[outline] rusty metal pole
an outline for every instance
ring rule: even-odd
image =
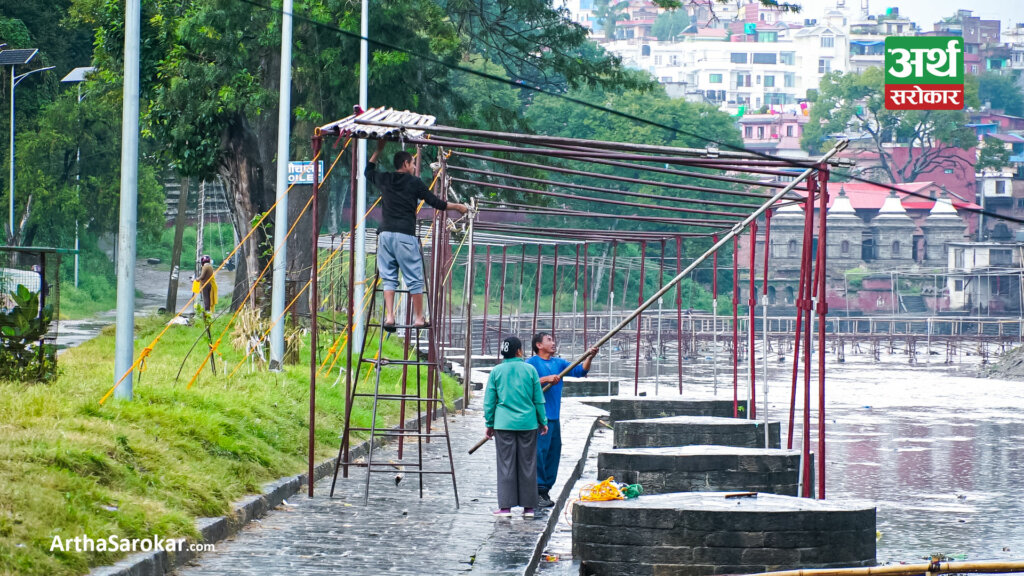
[[[825,499],[826,495],[825,472],[826,455],[825,430],[826,425],[825,384],[825,330],[826,316],[828,312],[826,267],[827,259],[827,231],[826,216],[829,197],[827,184],[829,179],[829,173],[827,164],[822,163],[819,168],[818,174],[819,184],[819,208],[818,279],[819,283],[817,296],[818,330],[818,375],[819,395],[818,418],[818,450],[817,454],[818,474],[817,490],[819,499]]]
[[[312,208],[312,253],[311,284],[309,302],[311,321],[310,350],[311,350],[310,367],[309,427],[308,450],[308,469],[307,473],[308,487],[308,497],[312,498],[314,494],[315,438],[316,378],[318,365],[317,350],[317,339],[318,331],[317,320],[318,312],[317,308],[318,272],[318,244],[319,228],[318,213],[319,175],[318,162],[313,162]],[[321,147],[321,138],[318,133],[313,140],[313,157],[318,158]]]
[[[474,265],[474,235],[475,205],[470,198],[470,207],[468,223],[466,283],[465,308],[465,338],[463,392],[463,410],[469,407],[470,399],[470,392],[472,388],[471,376],[472,370],[472,308]]]
[[[810,374],[811,359],[812,311],[813,294],[816,284],[816,278],[812,274],[814,256],[812,252],[813,240],[814,196],[809,193],[806,201],[805,220],[807,232],[807,241],[805,247],[805,266],[808,271],[804,291],[804,299],[801,311],[805,315],[804,324],[804,347],[803,352],[804,370],[803,374],[804,384],[803,437],[803,466],[802,477],[804,481],[802,488],[804,497],[812,497],[810,485],[810,480],[812,473],[810,458]],[[809,186],[817,181],[813,178],[809,178]],[[819,269],[813,268],[813,274],[819,273]]]
[[[584,241],[583,248],[583,290],[584,294],[583,301],[583,349],[586,350],[588,343],[588,307],[587,303],[588,299],[588,243]],[[1022,322],[1022,337],[1024,337],[1024,322]],[[1020,283],[1024,291],[1024,280]],[[1024,302],[1024,296],[1021,301]]]
[[[639,367],[639,363],[641,340],[642,318],[642,314],[636,317],[637,326],[636,339],[635,364],[634,385],[634,395],[638,396]],[[638,304],[642,304],[644,300],[643,296],[644,280],[645,262],[646,240],[642,240],[640,247],[640,268],[639,291]]]
[[[577,308],[579,281],[579,244],[575,244],[575,262],[573,270],[574,278],[574,285],[571,323],[572,341],[572,348],[575,354],[576,350],[576,339],[577,329],[576,324]]]
[[[748,333],[749,337],[748,354],[749,375],[748,392],[748,402],[747,419],[756,419],[756,359],[755,348],[756,328],[755,324],[756,320],[756,248],[757,220],[750,225],[749,286],[748,308],[749,318]]]
[[[739,256],[738,235],[733,237],[733,294],[732,301],[733,317],[732,321],[733,325],[733,370],[734,404],[734,417],[738,417],[738,304],[739,296],[738,273],[738,264]]]
[[[535,280],[535,287],[534,310],[531,331],[531,336],[537,333],[537,318],[539,310],[539,303],[540,289],[542,277],[542,247],[539,243],[537,246],[537,268]]]
[[[768,277],[769,256],[771,251],[770,238],[770,229],[772,214],[770,210],[765,213],[766,220],[765,231],[763,276],[762,285],[762,324],[763,378],[762,393],[763,397],[762,414],[765,437],[765,448],[769,447],[768,420],[768,371],[769,339],[769,327],[768,308],[769,304]]]
[[[617,252],[617,241],[612,240],[612,260],[609,284],[609,331],[614,324],[614,292]],[[613,361],[610,353],[606,355],[608,360],[608,396],[611,396],[611,385]]]
[[[554,246],[554,256],[552,278],[553,278],[552,299],[552,307],[551,311],[552,315],[551,331],[552,339],[555,339],[556,327],[557,290],[558,288],[558,246],[557,242]]]
[[[677,284],[676,298],[677,318],[677,366],[678,392],[681,396],[683,387],[682,364],[682,300],[681,296],[682,286],[681,282]],[[681,263],[682,259],[682,236],[676,235],[676,256],[677,262],[676,271],[677,275],[681,273],[682,267]]]
[[[712,302],[713,314],[713,324],[712,328],[713,338],[713,349],[712,356],[714,393],[717,397],[718,377],[718,364],[717,360],[718,344],[718,335],[717,314],[718,304],[717,300],[718,294],[718,253],[716,250],[713,255],[713,271],[712,286],[713,298]],[[718,244],[718,234],[712,235],[713,244]]]
[[[497,355],[500,359],[500,343],[503,338],[503,305],[507,271],[507,245],[502,245],[502,277],[500,289],[499,304],[499,313],[497,335],[497,339],[499,343],[497,347]]]
[[[481,355],[486,355],[487,331],[487,319],[489,303],[489,291],[491,276],[491,248],[489,244],[486,248],[485,265],[486,266],[485,281],[483,300],[483,313],[481,339]]]
[[[658,303],[658,316],[656,324],[657,336],[657,348],[656,352],[653,356],[655,360],[655,370],[656,374],[655,385],[655,395],[658,395],[660,384],[660,357],[662,350],[662,332],[661,328],[662,324],[663,298],[659,298]],[[659,270],[659,286],[664,285],[665,241],[663,238],[661,244]]]

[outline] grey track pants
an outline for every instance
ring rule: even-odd
[[[498,508],[504,509],[520,506],[524,508],[536,508],[538,496],[537,488],[536,447],[538,431],[535,429],[523,431],[495,430],[494,436],[497,458],[497,476]]]

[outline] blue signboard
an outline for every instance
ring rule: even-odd
[[[304,184],[311,185],[313,182],[313,163],[310,161],[289,161],[288,168],[287,181],[289,185],[294,184]],[[319,173],[322,179],[324,172],[324,165],[323,161],[319,161]]]

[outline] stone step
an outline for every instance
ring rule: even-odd
[[[733,418],[723,418],[703,416],[674,416],[662,418],[617,421],[615,425],[615,448],[646,447],[663,447],[697,445],[716,445],[755,448],[765,448],[764,422]],[[778,448],[780,444],[780,423],[775,421],[768,424],[769,448]]]
[[[600,576],[643,575],[690,575],[737,574],[806,568],[873,566],[876,562],[876,508],[865,503],[815,500],[770,494],[758,494],[754,497],[732,498],[725,492],[691,492],[641,496],[628,500],[599,502],[577,501],[572,509],[573,555],[582,562],[582,573]]]
[[[798,495],[801,455],[798,450],[786,450],[721,446],[685,446],[653,448],[624,448],[601,452],[598,457],[598,478],[603,479],[612,476],[619,482],[642,485],[644,494],[657,494],[675,492],[714,491],[750,491],[794,496]]]
[[[715,399],[693,400],[677,398],[651,397],[615,398],[611,400],[609,411],[612,421],[644,419],[677,416],[692,416],[733,417],[733,401],[729,399]],[[746,414],[746,401],[742,399],[739,403],[739,412],[741,416]]]
[[[563,379],[563,386],[562,397],[581,397],[614,396],[619,393],[619,381],[599,378],[583,378],[567,377]]]

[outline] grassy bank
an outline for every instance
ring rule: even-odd
[[[171,328],[149,358],[147,370],[135,378],[135,401],[97,403],[112,384],[114,339],[112,329],[60,357],[61,377],[49,386],[0,382],[0,446],[0,574],[49,575],[83,574],[92,566],[111,563],[125,554],[109,552],[49,552],[54,536],[104,538],[114,534],[122,538],[195,536],[194,518],[226,514],[233,500],[258,491],[266,481],[305,471],[308,424],[308,345],[302,352],[302,362],[279,374],[242,370],[230,381],[223,376],[225,367],[233,368],[242,356],[224,340],[216,378],[207,369],[190,391],[186,385],[207,350],[202,342],[187,361],[180,382],[174,380],[182,359],[202,332],[198,327]],[[335,455],[344,411],[344,383],[332,387],[338,372],[320,379],[317,394],[317,460]],[[136,351],[141,350],[163,326],[158,319],[141,320],[137,328]],[[353,412],[356,425],[369,425],[369,401],[356,403]],[[383,377],[387,389],[395,390],[400,368],[388,368]],[[401,357],[400,341],[393,338],[385,346],[385,356]],[[454,381],[446,377],[445,386],[449,400],[462,393]],[[397,405],[387,421],[397,421]],[[213,330],[215,338],[225,318]]]

